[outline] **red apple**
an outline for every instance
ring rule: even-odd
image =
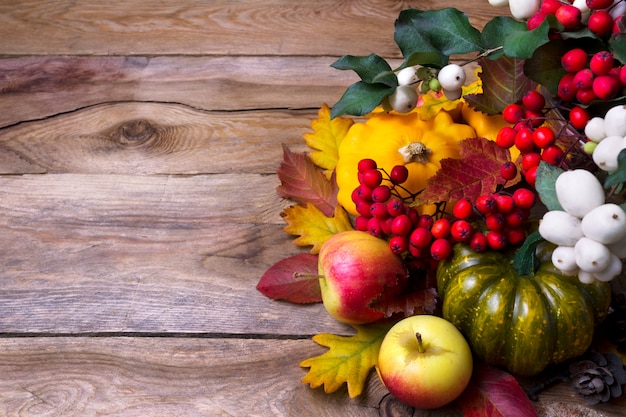
[[[441,407],[455,400],[466,388],[471,378],[473,367],[472,353],[466,340],[457,328],[451,323],[440,317],[428,315],[416,315],[401,320],[388,331],[379,349],[378,372],[383,383],[394,397],[405,404],[422,409],[431,409]]]
[[[361,324],[374,322],[384,317],[384,313],[371,308],[373,300],[382,300],[397,295],[405,288],[407,280],[407,272],[400,257],[392,253],[388,242],[363,231],[346,231],[335,235],[325,242],[319,253],[318,269],[323,303],[328,312],[339,321],[351,324]]]

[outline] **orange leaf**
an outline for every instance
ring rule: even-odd
[[[277,189],[278,195],[283,198],[290,199],[302,204],[311,203],[327,216],[332,216],[337,205],[337,196],[338,188],[334,178],[328,179],[320,169],[305,154],[292,152],[285,146],[283,146],[283,160],[278,169],[277,174],[281,184]]]

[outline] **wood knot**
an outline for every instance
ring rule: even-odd
[[[128,122],[121,126],[121,132],[120,141],[127,143],[140,143],[144,142],[150,138],[155,132],[154,128],[150,122],[143,120],[137,120]]]

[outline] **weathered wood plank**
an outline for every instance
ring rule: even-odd
[[[371,374],[366,393],[359,398],[349,399],[344,388],[329,396],[320,389],[312,390],[300,382],[306,371],[297,365],[303,359],[321,354],[326,351],[309,340],[267,340],[200,338],[148,338],[126,337],[102,338],[37,338],[0,338],[0,414],[8,417],[51,416],[97,416],[152,417],[168,415],[185,416],[355,416],[378,416],[449,417],[450,413],[443,410],[425,411],[410,410],[398,405],[386,410],[379,405],[390,400],[375,374]],[[541,417],[621,417],[626,416],[626,410],[618,404],[586,407],[567,385],[563,384],[546,390],[537,406]]]
[[[276,261],[307,249],[296,248],[282,229],[284,225],[279,213],[285,205],[275,194],[276,176],[234,174],[185,177],[162,176],[48,175],[0,176],[0,259],[3,290],[0,294],[0,333],[23,332],[79,333],[90,332],[176,332],[276,334],[310,334],[330,328],[340,332],[346,329],[325,314],[321,305],[303,307],[267,300],[254,287],[263,272]],[[235,200],[232,195],[246,196]]]
[[[20,124],[0,130],[0,174],[47,173],[175,174],[222,173],[241,172],[274,174],[282,158],[282,143],[302,151],[305,147],[302,134],[311,130],[311,119],[317,117],[317,110],[289,111],[210,112],[201,111],[182,105],[151,103],[120,103],[93,107],[41,121]]]
[[[24,57],[0,59],[0,127],[30,120],[36,120],[98,104],[116,102],[148,102],[177,103],[201,110],[235,110],[319,108],[323,103],[334,104],[348,85],[357,79],[353,72],[336,70],[329,66],[335,59],[330,57],[201,56],[187,57],[92,57],[58,56],[54,57]]]
[[[399,56],[399,51],[393,40],[393,23],[401,9],[412,7],[427,9],[462,6],[453,0],[423,1],[368,0],[296,2],[288,0],[226,2],[222,1],[202,1],[156,2],[149,0],[132,1],[112,0],[105,3],[94,3],[88,0],[73,1],[53,0],[44,2],[31,0],[17,2],[6,0],[0,2],[0,55],[86,55],[165,55],[169,54],[248,55],[330,55],[340,56],[345,54],[366,55],[374,51],[383,56]],[[495,12],[487,2],[474,2],[471,9],[472,22],[480,28]]]

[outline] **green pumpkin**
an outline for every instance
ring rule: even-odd
[[[443,302],[443,317],[454,324],[466,337],[476,355],[487,363],[506,368],[509,372],[521,376],[532,376],[542,371],[550,364],[559,363],[583,354],[590,347],[595,326],[606,317],[610,302],[610,287],[608,283],[582,284],[577,277],[563,275],[552,264],[550,257],[553,246],[543,245],[543,249],[537,251],[539,266],[532,274],[520,275],[514,267],[511,254],[492,251],[478,254],[465,245],[457,244],[451,257],[440,264],[437,271],[438,289]]]

